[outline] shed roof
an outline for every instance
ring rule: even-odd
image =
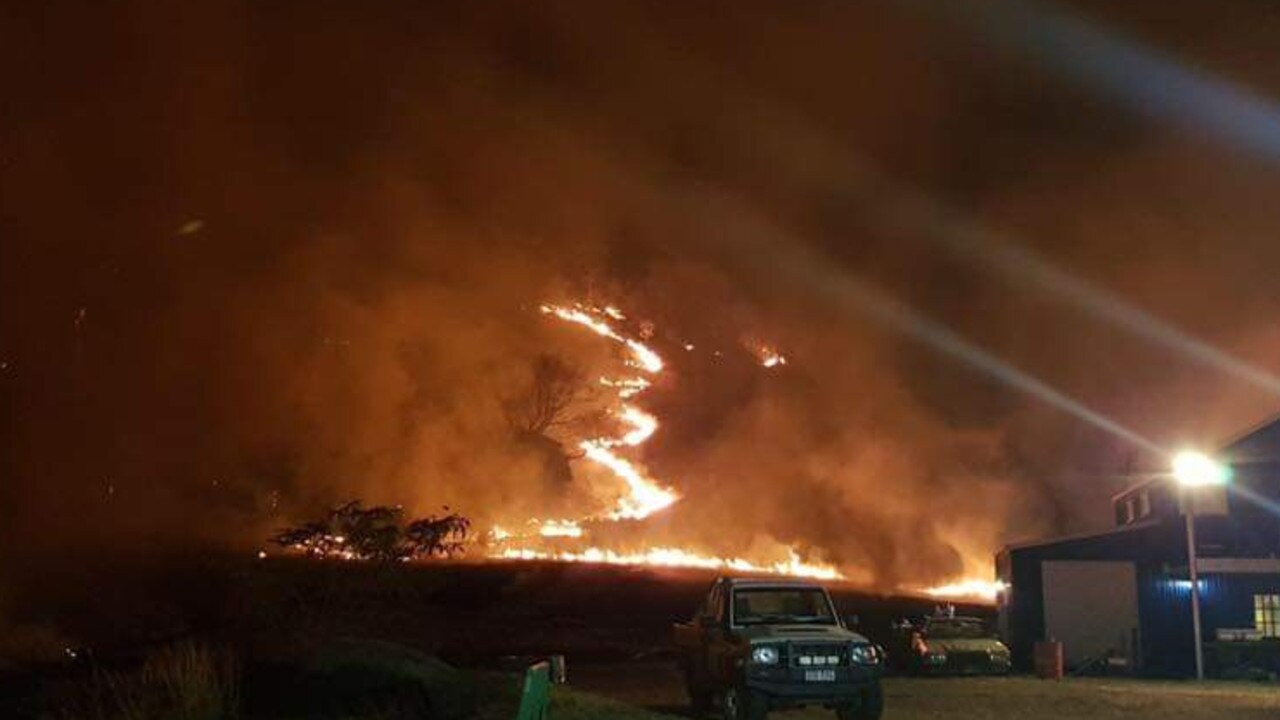
[[[1037,539],[1004,545],[1002,552],[1033,548],[1075,541],[1081,541],[1105,538],[1147,529],[1161,524],[1162,520],[1158,518],[1150,520],[1118,527],[1099,532],[1082,533]]]
[[[1228,462],[1247,462],[1280,461],[1280,413],[1269,417],[1229,440],[1220,449],[1219,454]]]

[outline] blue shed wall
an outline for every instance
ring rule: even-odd
[[[1163,572],[1149,572],[1139,577],[1139,609],[1142,647],[1141,670],[1145,675],[1181,677],[1194,673],[1193,640],[1189,585],[1186,575],[1170,575]],[[1201,580],[1202,589],[1214,580],[1206,577]]]
[[[1153,574],[1141,581],[1139,600],[1143,638],[1145,669],[1150,675],[1188,676],[1194,673],[1194,655],[1191,611],[1190,585],[1184,567],[1180,575]],[[1213,574],[1204,574],[1200,579],[1201,616],[1205,642],[1215,641],[1217,629],[1254,628],[1254,594],[1280,594],[1280,574]]]

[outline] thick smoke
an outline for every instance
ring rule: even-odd
[[[1103,499],[1152,458],[830,299],[805,280],[768,271],[796,247],[903,302],[1160,443],[1216,440],[1274,410],[1275,399],[1151,346],[947,247],[929,231],[883,211],[899,199],[866,178],[884,175],[1223,347],[1264,365],[1274,347],[1275,171],[1154,118],[1137,118],[940,20],[891,3],[741,4],[556,3],[393,6],[249,2],[137,6],[127,11],[46,5],[6,8],[0,20],[0,236],[0,391],[4,400],[0,526],[5,544],[31,554],[183,542],[254,547],[271,527],[355,496],[429,513],[445,503],[484,522],[549,514],[593,502],[586,463],[548,464],[546,448],[511,442],[502,401],[527,383],[533,358],[551,352],[595,377],[620,362],[606,342],[549,322],[536,311],[541,300],[610,300],[655,327],[654,343],[673,366],[642,403],[664,421],[643,460],[685,496],[674,509],[629,533],[726,552],[776,540],[873,583],[913,585],[984,570],[1001,542],[1098,524]],[[747,346],[765,340],[788,354],[787,366],[763,371]],[[1222,49],[1171,35],[1212,60]]]

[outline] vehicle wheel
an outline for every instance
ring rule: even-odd
[[[745,689],[735,686],[730,686],[721,694],[721,708],[723,720],[765,720],[768,710],[767,700]]]
[[[863,692],[861,701],[857,704],[842,706],[837,709],[838,720],[879,720],[883,714],[884,702],[882,686],[877,682]]]

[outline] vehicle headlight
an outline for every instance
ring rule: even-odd
[[[751,659],[753,663],[763,665],[772,665],[777,663],[779,659],[779,652],[777,648],[773,646],[763,645],[754,647],[751,654]]]
[[[879,654],[874,645],[853,645],[850,651],[850,655],[851,659],[855,664],[872,665],[879,662]]]

